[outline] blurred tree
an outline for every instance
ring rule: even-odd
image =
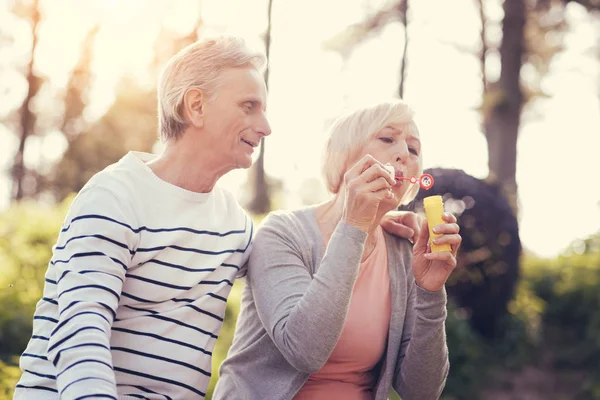
[[[584,239],[578,239],[571,243],[566,251],[567,256],[575,254],[581,255],[594,254],[600,254],[600,231]]]
[[[24,74],[27,84],[27,91],[24,99],[19,109],[19,122],[13,121],[11,115],[2,122],[7,125],[12,125],[11,130],[20,132],[19,143],[12,168],[13,186],[12,196],[16,201],[28,197],[32,198],[46,191],[47,179],[43,161],[29,168],[26,167],[24,158],[29,140],[34,135],[42,136],[47,132],[56,129],[64,134],[67,141],[73,138],[85,127],[85,121],[82,116],[87,102],[87,93],[91,78],[90,70],[92,42],[98,31],[98,25],[91,28],[83,42],[81,54],[77,63],[71,72],[63,96],[64,104],[54,101],[51,106],[39,107],[40,97],[49,96],[54,100],[61,97],[60,90],[56,93],[50,81],[40,75],[36,65],[36,54],[38,50],[39,36],[39,26],[41,19],[41,11],[37,0],[30,2],[22,1],[14,3],[13,13],[21,18],[29,21],[32,26],[32,45],[28,62]],[[55,109],[61,109],[61,117],[56,118]]]
[[[402,55],[400,69],[400,81],[398,91],[400,98],[403,98],[406,72],[408,41],[408,23],[407,16],[409,8],[408,5],[408,0],[397,0],[392,2],[370,15],[362,21],[349,26],[344,30],[338,34],[324,42],[324,46],[339,53],[346,60],[355,47],[369,37],[378,33],[388,24],[399,20],[403,24],[404,36],[404,46],[402,51]]]
[[[174,54],[185,47],[195,42],[199,39],[199,31],[203,24],[203,20],[199,17],[197,22],[187,34],[181,35],[174,32],[162,26],[153,46],[154,56],[151,66],[152,71],[154,76],[158,77],[162,68]]]
[[[521,118],[521,112],[527,101],[543,94],[539,83],[547,71],[551,60],[562,48],[562,34],[566,28],[562,7],[567,0],[503,0],[502,39],[497,49],[488,42],[486,28],[487,21],[484,5],[488,2],[476,0],[481,22],[481,49],[476,55],[481,61],[482,99],[481,111],[483,120],[482,127],[488,143],[488,154],[489,180],[499,184],[512,209],[517,213],[516,159],[516,147]],[[404,25],[405,43],[400,70],[400,97],[404,94],[407,36],[407,20],[408,4],[407,0],[396,0],[359,22],[350,26],[326,42],[326,47],[338,52],[346,58],[357,45],[370,36],[376,34],[389,23],[399,21]],[[486,73],[486,57],[490,51],[497,51],[500,57],[501,71],[498,81],[490,82]],[[536,72],[536,78],[528,81],[526,86],[520,79],[523,64],[531,64]],[[583,1],[579,3],[595,3],[595,0]]]
[[[516,181],[516,158],[518,134],[522,118],[535,117],[533,112],[523,112],[532,101],[546,95],[541,88],[541,82],[549,70],[552,59],[564,48],[563,37],[567,27],[565,21],[563,4],[557,0],[505,0],[503,4],[504,16],[502,23],[502,40],[498,50],[501,66],[500,78],[496,81],[490,82],[485,75],[486,58],[490,49],[485,33],[486,19],[483,3],[479,0],[482,31],[481,37],[482,49],[480,55],[483,84],[482,89],[483,98],[480,109],[482,116],[482,129],[487,139],[489,175],[488,180],[499,184],[505,197],[517,216],[518,212],[518,193]],[[524,65],[530,66],[526,82],[521,80]]]
[[[36,122],[36,117],[31,108],[32,101],[38,92],[44,80],[36,74],[35,67],[35,55],[39,38],[39,27],[41,16],[39,10],[38,0],[34,0],[29,7],[18,1],[15,5],[14,13],[20,15],[27,19],[31,25],[32,35],[32,40],[29,60],[24,72],[27,82],[27,92],[21,106],[19,112],[20,116],[19,129],[19,144],[12,168],[13,184],[13,191],[12,195],[15,200],[21,200],[24,196],[27,174],[24,160],[25,148],[28,137],[34,133]]]
[[[12,122],[16,127],[10,130],[20,131],[19,145],[11,171],[13,178],[13,198],[19,200],[24,198],[56,193],[60,199],[73,190],[81,186],[81,180],[93,170],[100,170],[115,160],[115,154],[106,149],[115,149],[114,145],[104,146],[104,151],[97,152],[93,160],[85,157],[73,157],[72,150],[80,146],[89,147],[92,136],[86,136],[84,140],[78,137],[83,133],[89,133],[90,129],[97,129],[103,123],[95,123],[93,127],[84,117],[84,110],[88,103],[88,92],[92,81],[91,68],[93,42],[99,30],[98,24],[92,27],[83,41],[79,58],[70,74],[63,98],[64,104],[54,104],[50,109],[58,107],[62,116],[58,118],[52,116],[47,107],[32,107],[35,98],[43,85],[51,86],[51,82],[47,82],[36,74],[35,54],[39,38],[38,31],[41,15],[38,0],[14,2],[13,14],[32,22],[33,40],[30,58],[25,73],[28,84],[28,91],[19,110],[19,121]],[[55,128],[64,135],[72,154],[66,156],[70,160],[48,168],[26,169],[24,160],[27,144],[27,139],[38,132],[48,132]],[[199,18],[191,31],[184,36],[162,29],[155,46],[155,59],[151,67],[156,76],[157,71],[175,52],[198,39],[198,31],[203,21]],[[149,93],[124,77],[125,86],[122,90],[128,94],[117,94],[121,99],[139,94],[141,103],[145,103],[139,109],[152,110],[147,97]],[[73,170],[69,173],[59,171],[68,164]],[[123,153],[137,148],[124,147],[116,153]],[[95,137],[97,145],[103,145],[99,134]],[[13,118],[5,118],[2,122],[8,126]],[[59,183],[67,174],[73,178]],[[61,98],[61,93],[51,95],[54,99]],[[104,161],[99,158],[103,153],[109,157]],[[151,146],[144,145],[140,150],[150,150]],[[131,101],[125,108],[132,108],[135,101]],[[84,174],[75,179],[77,172],[81,170]],[[107,120],[120,118],[111,115]],[[121,105],[117,105],[116,109],[121,109]],[[53,185],[58,185],[55,192]],[[79,165],[80,160],[84,165]]]
[[[518,136],[521,120],[528,115],[522,113],[524,107],[536,98],[546,96],[541,87],[541,81],[548,72],[552,59],[564,48],[563,37],[567,27],[565,20],[565,7],[570,2],[580,3],[589,11],[600,10],[600,1],[593,0],[504,0],[503,4],[504,16],[502,24],[502,39],[499,49],[501,67],[500,78],[494,82],[487,81],[485,70],[486,55],[489,47],[485,35],[486,18],[482,0],[478,0],[479,4],[482,28],[482,49],[481,56],[483,84],[483,100],[481,109],[483,118],[483,130],[487,139],[489,175],[488,180],[498,183],[516,215],[518,211],[518,194],[516,180],[516,157]],[[533,66],[534,75],[530,74],[526,82],[521,80],[523,65]]]
[[[249,212],[258,215],[264,214],[271,210],[270,184],[266,174],[264,162],[265,156],[265,141],[263,137],[260,143],[259,155],[257,161],[251,166],[247,185],[250,192],[250,199],[246,205]],[[267,26],[264,37],[267,63],[264,73],[264,79],[268,91],[269,79],[269,65],[271,45],[272,7],[274,0],[268,0],[268,9]]]
[[[480,30],[480,38],[481,50],[479,55],[480,63],[480,69],[482,88],[484,99],[487,93],[488,86],[488,82],[486,68],[486,58],[488,51],[488,45],[486,36],[487,34],[487,20],[485,12],[484,4],[484,0],[477,0],[477,4],[479,13],[481,27]]]
[[[115,101],[103,117],[90,125],[81,117],[86,103],[86,93],[90,80],[91,42],[98,31],[96,27],[89,32],[84,44],[79,61],[71,76],[65,100],[65,115],[62,126],[69,145],[62,158],[52,169],[45,180],[44,190],[53,194],[57,200],[61,200],[71,193],[78,192],[93,175],[109,165],[117,161],[129,151],[151,152],[158,139],[156,115],[157,111],[155,84],[148,89],[143,88],[133,77],[125,76],[118,85]],[[185,35],[177,34],[162,27],[154,45],[154,58],[150,66],[151,75],[157,76],[159,71],[172,55],[184,47],[198,40],[198,32],[203,21],[199,18],[196,24]]]
[[[92,79],[91,68],[91,64],[93,57],[92,52],[93,42],[99,30],[99,25],[94,25],[88,32],[82,43],[80,55],[76,64],[70,73],[63,98],[63,109],[62,116],[59,122],[59,129],[63,134],[67,142],[70,143],[77,138],[80,133],[86,130],[89,124],[83,115],[86,107],[89,101],[88,94]],[[35,186],[29,194],[32,197],[48,193],[53,193],[53,180],[51,174],[46,173],[42,174],[36,173]]]
[[[498,82],[488,83],[483,103],[487,103],[487,111],[484,115],[484,132],[486,136],[488,148],[488,154],[489,180],[500,183],[503,194],[508,200],[516,215],[517,208],[516,159],[517,143],[523,99],[520,77],[521,68],[525,52],[524,37],[526,18],[526,6],[524,0],[504,0],[503,6],[504,14],[502,26],[502,39],[499,51],[501,68]]]
[[[80,56],[70,75],[64,97],[64,110],[60,128],[68,141],[73,140],[82,130],[86,123],[83,117],[84,110],[89,101],[88,93],[91,82],[91,64],[93,57],[92,51],[93,43],[99,30],[99,25],[94,25],[88,32],[82,44],[81,49]]]
[[[403,26],[404,36],[404,46],[401,60],[400,71],[400,80],[398,93],[400,98],[404,98],[404,88],[406,76],[407,53],[408,47],[408,22],[407,17],[408,13],[409,1],[408,0],[404,0],[400,2],[398,9],[400,15],[400,19]]]
[[[48,186],[57,200],[61,200],[71,193],[79,191],[92,176],[109,165],[116,162],[130,150],[150,152],[157,140],[156,113],[156,92],[142,89],[134,79],[126,76],[119,83],[115,101],[105,115],[87,130],[79,134],[71,140],[62,158],[53,169],[48,178]]]

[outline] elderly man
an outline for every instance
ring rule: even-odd
[[[227,298],[236,277],[242,275],[253,235],[252,221],[231,194],[215,185],[219,178],[233,169],[250,167],[252,154],[262,139],[272,133],[265,115],[266,89],[261,72],[265,62],[264,55],[252,51],[238,38],[223,37],[195,42],[170,59],[160,78],[158,90],[159,133],[166,146],[161,155],[131,152],[93,177],[75,198],[62,227],[46,275],[44,293],[35,311],[32,337],[19,362],[23,373],[15,391],[15,399],[156,398],[177,399],[204,398],[211,375],[211,355],[223,321]],[[388,229],[410,237],[416,234],[400,220],[388,219]]]

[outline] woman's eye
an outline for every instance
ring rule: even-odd
[[[413,154],[418,156],[418,152],[415,148],[409,147],[409,152]]]
[[[392,143],[393,141],[393,139],[388,137],[380,137],[379,139],[384,142],[387,143]]]

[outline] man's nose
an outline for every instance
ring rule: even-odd
[[[271,128],[267,118],[266,115],[263,114],[260,120],[257,125],[256,130],[257,132],[263,136],[269,136],[271,133]]]

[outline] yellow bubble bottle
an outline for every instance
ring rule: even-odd
[[[438,195],[435,195],[424,198],[423,201],[424,206],[429,229],[431,252],[451,251],[451,246],[448,244],[436,245],[431,242],[432,239],[442,235],[433,233],[432,228],[438,225],[447,223],[442,218],[444,209],[442,197]]]

